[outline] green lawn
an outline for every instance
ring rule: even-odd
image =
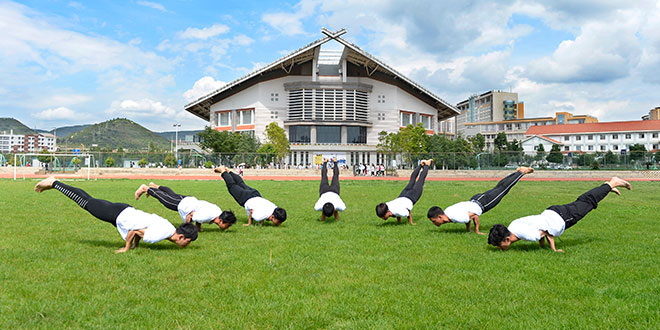
[[[36,181],[0,180],[0,325],[3,329],[22,328],[381,328],[657,328],[660,321],[660,236],[658,228],[659,183],[633,183],[633,191],[624,191],[621,197],[611,194],[592,213],[557,239],[557,246],[567,252],[555,253],[532,242],[518,242],[506,253],[487,246],[487,237],[465,233],[464,225],[450,224],[435,228],[424,216],[431,205],[448,206],[493,186],[495,182],[429,182],[413,213],[417,227],[376,218],[375,204],[395,198],[406,182],[376,181],[343,181],[340,188],[348,209],[342,215],[342,222],[322,221],[312,207],[318,196],[318,182],[248,181],[266,197],[288,210],[289,219],[281,227],[263,226],[242,227],[248,217],[227,192],[223,182],[193,181],[159,182],[181,193],[193,195],[237,212],[238,223],[225,233],[209,225],[187,249],[180,249],[168,241],[142,245],[138,249],[117,255],[112,252],[124,244],[115,228],[92,217],[55,189],[38,195],[31,190]],[[481,217],[482,231],[487,232],[494,223],[509,223],[512,219],[542,212],[548,205],[568,203],[600,182],[531,182],[521,181],[497,207]],[[129,204],[179,223],[178,214],[161,206],[155,199],[132,200],[133,191],[143,182],[132,180],[67,181],[96,197]]]

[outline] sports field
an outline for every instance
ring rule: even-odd
[[[555,253],[532,242],[517,242],[505,253],[487,245],[487,237],[465,232],[465,225],[449,224],[436,228],[425,217],[430,205],[448,206],[492,187],[496,182],[426,182],[424,194],[412,212],[416,226],[378,219],[374,210],[376,203],[395,198],[406,183],[401,181],[342,181],[340,194],[348,206],[340,221],[321,222],[313,207],[318,195],[318,181],[247,181],[263,195],[288,211],[289,218],[280,228],[268,225],[243,227],[248,217],[227,192],[222,181],[163,181],[158,183],[236,211],[238,223],[225,232],[206,224],[198,239],[184,250],[167,241],[151,245],[142,243],[139,248],[120,255],[112,252],[125,244],[114,227],[91,216],[58,191],[33,192],[35,181],[0,180],[0,325],[3,329],[22,328],[350,328],[494,328],[657,328],[660,321],[660,243],[659,222],[660,188],[657,182],[633,182],[633,190],[607,196],[596,209],[557,239],[557,246],[567,252]],[[534,182],[521,180],[496,208],[481,217],[482,231],[487,232],[494,223],[508,224],[512,219],[542,212],[548,205],[570,203],[581,193],[603,182]],[[152,198],[133,201],[133,192],[144,180],[64,181],[83,189],[95,197],[131,204],[137,208],[162,215],[178,225],[181,219]]]

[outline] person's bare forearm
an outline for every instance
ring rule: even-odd
[[[547,234],[546,237],[550,246],[553,251],[558,252],[564,252],[564,251],[560,249],[556,249],[555,244],[554,237],[551,235]]]
[[[413,223],[412,215],[411,211],[409,211],[409,215],[408,218],[409,222],[411,225],[415,225],[414,221]]]
[[[129,231],[127,235],[125,245],[124,247],[114,251],[116,252],[114,253],[122,253],[127,251],[131,249],[133,242],[134,236],[135,238],[136,232],[134,231]]]
[[[252,223],[252,209],[249,213],[248,219],[248,223],[247,224],[243,224],[243,226],[250,226]]]
[[[194,212],[195,211],[191,212],[186,216],[186,223],[190,223],[192,221],[194,213]]]
[[[322,213],[321,215],[321,219],[319,220],[324,221],[325,221],[326,217],[325,218],[325,214]]]
[[[339,213],[340,212],[336,211],[335,210],[334,215],[336,221],[340,221],[340,218]]]
[[[131,249],[137,248],[142,237],[139,235],[134,235],[133,243],[132,244],[130,248]]]
[[[485,235],[485,233],[480,232],[479,229],[480,223],[479,216],[475,214],[473,215],[473,219],[475,226],[475,233],[479,234],[480,235]]]
[[[397,219],[398,223],[401,223],[401,217],[397,216]]]

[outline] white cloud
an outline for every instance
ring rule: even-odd
[[[49,120],[47,121],[54,120],[77,120],[81,117],[72,110],[68,108],[64,107],[60,107],[52,109],[47,109],[41,112],[31,115],[34,117],[43,120]]]
[[[176,111],[170,107],[165,105],[159,101],[155,101],[150,99],[143,99],[141,100],[129,100],[113,101],[110,107],[106,112],[113,115],[125,116],[129,118],[136,117],[173,117],[176,113]]]
[[[291,36],[305,34],[305,32],[302,20],[305,18],[314,14],[317,6],[322,1],[314,0],[302,0],[295,7],[295,12],[285,12],[269,13],[262,15],[262,21],[266,23],[284,35]]]
[[[81,3],[74,1],[72,1],[68,3],[67,6],[70,7],[77,9],[84,9],[85,7]]]
[[[163,5],[159,3],[147,1],[137,1],[137,4],[143,6],[158,10],[163,12],[167,12],[167,11]]]
[[[217,81],[213,78],[209,76],[206,76],[195,82],[192,89],[187,90],[183,95],[189,103],[190,102],[195,101],[201,97],[205,96],[214,91],[226,85],[226,82],[221,81]]]
[[[189,27],[184,31],[177,33],[178,37],[185,39],[195,39],[206,40],[221,34],[223,34],[229,31],[229,27],[225,25],[221,24],[215,24],[209,27],[200,29],[194,28]]]

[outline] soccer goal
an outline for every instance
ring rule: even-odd
[[[91,167],[95,158],[92,154],[58,153],[45,154],[33,153],[17,153],[13,155],[14,176],[14,180],[17,180],[18,170],[19,167],[24,168],[32,167],[37,168],[44,168],[47,174],[57,174],[74,173],[86,167],[87,171],[87,179],[89,180],[91,176]]]

